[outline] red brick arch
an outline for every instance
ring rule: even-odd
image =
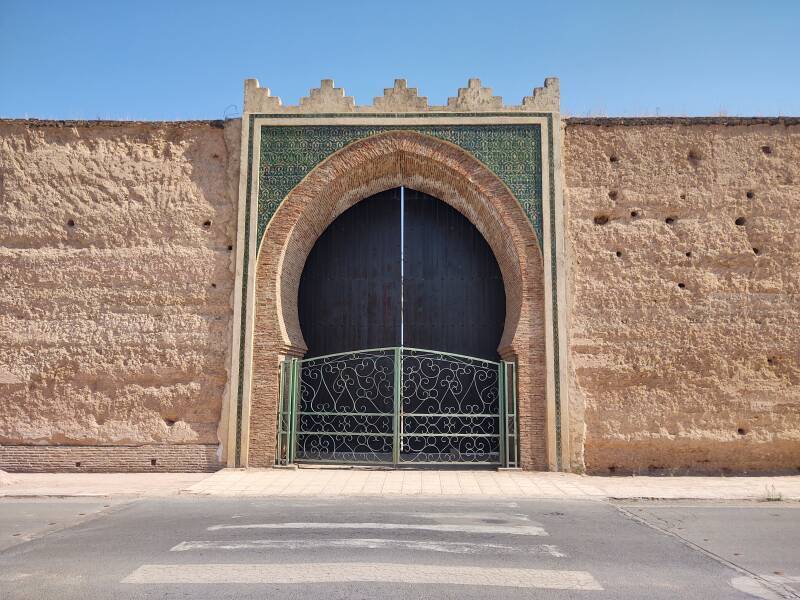
[[[337,216],[356,203],[379,192],[403,185],[438,198],[463,213],[485,237],[496,257],[503,278],[507,304],[504,330],[498,351],[504,358],[517,360],[522,465],[527,468],[546,468],[545,358],[543,260],[534,231],[519,203],[500,179],[472,155],[456,145],[416,132],[398,131],[378,134],[353,143],[327,158],[288,194],[270,222],[259,251],[257,266],[248,460],[249,466],[270,466],[274,457],[279,361],[287,355],[302,356],[306,348],[299,322],[297,305],[299,282],[307,258],[319,236]]]

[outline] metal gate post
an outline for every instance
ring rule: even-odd
[[[505,362],[502,360],[498,366],[498,394],[499,440],[499,458],[502,468],[508,468],[508,432],[506,412],[506,391],[505,368]]]
[[[504,397],[501,405],[504,419],[503,427],[506,444],[506,454],[504,462],[504,466],[510,468],[519,468],[519,443],[517,404],[516,391],[516,364],[513,362],[502,361],[502,375],[504,390]]]
[[[297,420],[299,416],[299,387],[300,365],[301,361],[296,358],[292,358],[290,372],[290,400],[289,423],[288,464],[294,464],[294,460],[296,443]]]
[[[277,433],[276,441],[275,460],[275,465],[285,465],[288,441],[287,436],[288,423],[287,414],[288,407],[286,398],[287,370],[287,360],[281,360],[279,368],[279,387],[278,410]]]
[[[514,412],[513,422],[514,432],[514,465],[516,468],[520,468],[519,425],[519,417],[517,391],[517,375],[516,362],[511,363],[512,377],[512,393]]]
[[[401,454],[402,434],[402,347],[396,347],[394,350],[394,357],[393,368],[394,366],[393,395],[394,414],[393,421],[393,444],[392,448],[393,464],[397,465],[400,461]]]

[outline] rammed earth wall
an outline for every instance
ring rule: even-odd
[[[218,427],[227,383],[234,276],[232,270],[238,176],[239,122],[159,123],[0,121],[0,434],[0,468],[11,470],[71,469],[96,470],[205,470],[218,468]]]
[[[800,120],[742,119],[570,119],[565,122],[564,162],[569,266],[569,302],[573,466],[597,473],[800,471]]]
[[[566,226],[568,300],[569,468],[597,473],[628,473],[798,471],[800,460],[800,124],[796,119],[565,119],[562,158]],[[160,123],[0,121],[0,470],[209,470],[221,467],[220,440],[228,440],[225,404],[231,393],[229,379],[240,132],[240,122]],[[531,413],[521,429],[541,436],[541,413]]]

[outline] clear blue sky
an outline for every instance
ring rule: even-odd
[[[288,103],[295,103],[323,78],[332,78],[360,103],[368,103],[397,77],[404,77],[433,103],[441,104],[472,76],[478,76],[508,103],[517,103],[548,75],[561,78],[563,113],[570,115],[800,115],[800,0],[699,0],[548,2],[495,0],[355,2],[281,0],[256,2],[157,0],[54,1],[0,0],[0,116],[76,119],[216,119],[240,111],[243,79],[253,76]]]

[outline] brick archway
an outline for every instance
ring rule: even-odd
[[[415,132],[398,131],[379,134],[350,144],[321,163],[289,193],[271,219],[259,251],[256,273],[252,376],[249,412],[248,466],[260,467],[272,465],[275,445],[279,363],[286,355],[301,356],[307,351],[299,322],[297,305],[299,282],[306,260],[318,237],[336,217],[356,203],[379,192],[403,185],[441,199],[465,215],[488,241],[500,267],[506,293],[506,319],[498,354],[518,362],[518,384],[521,462],[524,468],[546,469],[547,462],[546,373],[544,319],[544,275],[542,255],[533,230],[521,206],[499,178],[467,151],[450,143]]]

